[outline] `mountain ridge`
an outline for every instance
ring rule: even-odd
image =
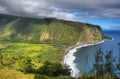
[[[105,36],[103,34],[101,27],[97,25],[87,24],[89,23],[76,22],[63,20],[59,20],[55,18],[44,18],[44,19],[20,17],[13,16],[0,14],[0,38],[4,38],[4,40],[15,41],[22,42],[39,43],[45,43],[65,45],[71,45],[83,43],[92,43],[97,42],[103,40]]]

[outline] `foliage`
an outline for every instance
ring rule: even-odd
[[[49,76],[53,76],[64,75],[69,75],[70,74],[70,70],[68,69],[63,68],[61,64],[59,63],[52,63],[48,61],[47,61],[43,64],[45,65],[41,67],[38,72],[41,74]]]
[[[119,53],[117,61],[119,61],[117,63],[117,67],[118,71],[117,75],[120,77],[119,73],[120,75],[120,43],[118,43],[119,49]]]
[[[2,67],[2,61],[3,57],[1,53],[0,54],[0,70]]]
[[[15,69],[19,71],[25,72],[26,73],[30,73],[34,71],[34,67],[33,69],[34,65],[32,62],[32,60],[28,57],[23,57],[19,59],[18,59],[14,65]]]
[[[0,79],[74,79],[68,76],[62,76],[52,77],[38,74],[33,74],[27,73],[27,74],[19,71],[13,70],[4,69],[0,69]]]
[[[92,74],[85,74],[85,73],[81,75],[78,79],[117,79],[115,77],[110,75],[110,74],[105,75],[107,76],[100,76]]]
[[[13,61],[17,59],[16,58],[28,56],[29,57],[34,61],[32,62],[38,66],[36,67],[38,67],[46,61],[49,60],[53,62],[60,62],[62,59],[64,55],[64,49],[62,47],[60,48],[53,46],[52,46],[48,44],[38,44],[22,43],[15,43],[7,42],[3,43],[5,42],[0,42],[0,55],[1,53],[0,57],[1,56],[0,58],[2,58],[0,61],[3,61],[1,62],[6,64],[7,67],[9,63],[9,66],[11,62],[11,64],[15,62]],[[62,50],[57,50],[60,49]]]
[[[96,73],[96,75],[100,75],[100,76],[104,75],[104,65],[103,52],[100,50],[98,50],[95,56],[95,60],[94,69]]]
[[[0,79],[34,79],[34,75],[32,74],[25,74],[22,72],[17,71],[13,70],[4,69],[0,69]]]
[[[116,75],[115,72],[116,67],[115,66],[115,60],[112,54],[112,51],[105,52],[107,53],[105,54],[100,50],[102,49],[98,50],[95,56],[95,59],[94,70],[96,74],[96,75],[98,78],[101,77],[105,78],[106,77],[110,77],[114,79],[115,75]]]

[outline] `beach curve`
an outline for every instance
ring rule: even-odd
[[[68,48],[67,48],[65,57],[64,58],[63,64],[69,68],[70,70],[71,68],[70,73],[71,76],[76,78],[79,77],[80,71],[77,69],[76,64],[77,63],[74,63],[75,58],[74,53],[75,55],[75,51],[76,53],[78,48],[79,49],[85,47],[99,44],[104,42],[104,40],[101,41],[96,43],[90,44],[89,44],[75,45]]]

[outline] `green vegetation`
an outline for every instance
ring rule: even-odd
[[[44,64],[44,66],[40,67],[40,69],[38,71],[40,74],[50,76],[54,76],[65,75],[69,75],[70,74],[70,70],[66,68],[63,68],[61,64],[59,63],[51,63],[48,61],[47,60]]]
[[[20,72],[13,70],[0,69],[0,79],[70,79],[70,77],[66,76],[52,77],[47,76],[38,74],[26,74],[22,72]],[[72,79],[72,78],[71,77],[71,79]]]
[[[11,62],[13,59],[17,59],[21,57],[26,57],[26,56],[31,58],[34,64],[38,66],[38,67],[44,63],[46,61],[50,60],[52,62],[61,62],[61,58],[62,59],[64,55],[63,49],[62,47],[60,51],[60,48],[53,46],[52,46],[48,44],[38,44],[22,43],[15,43],[5,42],[1,42],[0,45],[0,53],[2,56],[2,60],[0,61],[5,61],[2,63],[6,63],[7,66],[7,63]]]
[[[104,53],[102,50],[101,52],[101,49],[97,51],[95,57],[95,61],[93,69],[93,72],[92,72],[88,74],[84,73],[79,75],[81,76],[77,79],[119,79],[120,76],[119,75],[120,70],[118,66],[120,66],[120,61],[119,63],[120,59],[119,61],[120,57],[120,56],[116,57],[113,57],[112,53],[113,55],[113,53],[114,52],[110,51]]]
[[[73,79],[69,76],[69,69],[63,68],[61,64],[60,64],[62,61],[65,54],[65,52],[66,48],[72,45],[87,43],[95,43],[104,39],[105,37],[102,32],[101,28],[98,26],[79,22],[75,22],[60,20],[53,18],[38,19],[30,18],[18,17],[0,14],[0,79]],[[48,61],[50,62],[45,62]]]
[[[23,72],[19,72],[14,70],[0,69],[0,79],[34,79],[34,75],[32,74],[24,74]]]
[[[33,64],[31,64],[31,60],[28,58],[23,58],[20,60],[24,60],[22,61],[19,60],[20,62],[18,66],[25,70],[28,69],[29,69],[29,70],[21,72],[20,73],[21,69],[19,72],[15,70],[11,69],[13,70],[7,69],[0,69],[0,79],[11,79],[9,78],[16,79],[73,79],[72,77],[68,76],[65,75],[69,75],[69,69],[63,68],[61,64],[59,63],[52,63],[48,61],[45,62],[43,66],[36,70],[36,71],[32,69]],[[118,65],[119,67],[120,62],[116,61],[118,60],[115,61],[113,55],[112,56],[112,51],[107,51],[109,52],[104,53],[100,50],[99,49],[96,53],[95,58],[95,62],[93,70],[94,70],[94,73],[84,74],[86,73],[80,74],[80,77],[76,79],[119,79],[119,72],[117,73],[115,72],[117,67]],[[29,71],[33,70],[32,71],[32,72]],[[119,56],[118,59],[120,58]],[[27,65],[22,65],[25,64]],[[27,73],[22,73],[25,72]],[[119,68],[118,70],[120,70]],[[119,63],[116,63],[117,62]],[[20,64],[21,63],[23,64]]]
[[[0,29],[0,36],[1,40],[8,40],[14,42],[22,42],[27,43],[25,42],[32,43],[40,43],[56,45],[67,45],[69,46],[77,44],[86,43],[92,43],[100,41],[105,37],[102,33],[102,31],[100,27],[95,25],[88,24],[79,22],[66,21],[62,20],[58,20],[53,18],[49,19],[49,18],[42,19],[24,18],[18,17],[14,17],[6,15],[6,18],[4,15],[0,15],[1,18],[0,19],[1,22],[0,23],[1,28]]]
[[[34,70],[33,66],[34,68],[34,64],[33,64],[31,59],[27,57],[28,58],[21,58],[16,61],[14,65],[14,67],[16,70],[21,71],[27,73],[32,73]]]
[[[115,60],[112,54],[112,51],[109,51],[105,53],[102,52],[101,49],[97,51],[95,58],[94,70],[96,74],[97,79],[98,78],[104,79],[108,78],[106,79],[115,79],[116,77],[116,72],[115,74],[116,69],[115,65],[114,65],[116,61]]]

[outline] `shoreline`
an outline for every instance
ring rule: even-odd
[[[102,43],[107,40],[104,40],[94,43],[85,44],[73,45],[69,47],[65,50],[65,55],[67,55],[70,50],[76,48],[76,47],[79,48],[90,46]],[[114,40],[114,38],[111,39]],[[111,40],[110,39],[110,41],[111,41]]]
[[[74,53],[78,51],[76,50],[81,48],[90,46],[99,44],[104,42],[106,40],[104,40],[94,43],[86,44],[74,45],[67,48],[65,54],[63,62],[63,65],[67,66],[70,70],[71,68],[70,74],[71,72],[71,76],[76,78],[80,76],[79,75],[80,71],[76,68],[76,64],[74,62],[75,58]]]

